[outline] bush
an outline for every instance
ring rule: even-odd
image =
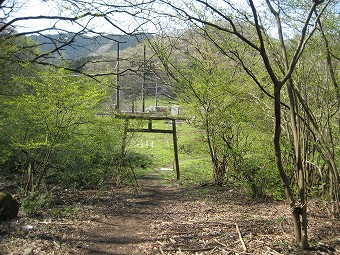
[[[42,210],[48,208],[50,205],[50,201],[51,203],[49,196],[45,193],[41,193],[37,191],[31,191],[33,192],[26,193],[26,194],[21,200],[21,206],[23,210],[26,214],[31,216],[34,215],[38,215]],[[21,193],[25,193],[24,189]]]

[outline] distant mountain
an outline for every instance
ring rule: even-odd
[[[40,45],[41,53],[48,53],[53,51],[57,48],[60,47],[59,51],[53,53],[52,56],[58,59],[61,54],[64,60],[71,61],[77,60],[89,57],[96,57],[112,51],[117,51],[119,41],[120,50],[123,50],[135,45],[146,38],[151,36],[151,34],[135,35],[112,35],[98,36],[80,35],[69,33],[61,33],[63,34],[43,35],[31,35],[30,37],[36,44]]]

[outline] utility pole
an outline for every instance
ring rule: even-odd
[[[116,73],[116,107],[115,107],[117,111],[120,111],[120,44],[122,43],[126,43],[126,41],[117,41],[117,56]]]
[[[120,76],[119,71],[120,73],[120,43],[122,43],[118,41],[117,44],[117,56],[116,73],[116,110],[119,111],[120,109],[120,85],[119,80]]]
[[[132,106],[132,113],[135,113],[135,106],[136,96],[134,91],[133,93]]]
[[[158,109],[158,83],[156,80],[155,93],[155,106],[157,112]]]
[[[143,74],[142,91],[142,112],[145,112],[145,93],[146,77],[146,45],[144,45],[144,49],[143,64]]]

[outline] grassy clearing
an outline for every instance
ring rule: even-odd
[[[178,149],[181,178],[180,184],[187,185],[197,184],[211,180],[211,163],[206,149],[197,130],[191,127],[185,122],[178,122],[177,125]],[[139,133],[135,133],[128,149],[129,152],[145,155],[150,159],[151,164],[146,167],[136,170],[138,176],[155,171],[159,172],[163,181],[168,182],[173,182],[176,178],[174,170],[174,162],[173,139],[172,134]],[[171,123],[164,121],[153,121],[153,128],[158,129],[172,129]],[[145,121],[144,126],[145,128],[147,125],[147,121]]]

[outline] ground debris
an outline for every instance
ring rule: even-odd
[[[309,230],[312,249],[308,251],[301,251],[296,247],[292,246],[293,240],[291,217],[288,206],[283,202],[266,202],[249,199],[243,194],[228,190],[217,192],[212,195],[201,187],[199,191],[177,187],[168,187],[160,185],[157,176],[149,176],[139,181],[140,185],[138,193],[133,186],[107,190],[98,190],[68,191],[58,195],[55,206],[38,217],[29,217],[20,212],[19,217],[8,223],[0,223],[0,255],[59,254],[71,255],[76,254],[88,255],[93,254],[131,254],[146,255],[161,254],[165,255],[180,254],[184,255],[188,254],[205,255],[265,254],[269,255],[308,254],[314,255],[325,254],[339,254],[340,245],[339,234],[340,225],[339,221],[328,219],[317,201],[310,201],[309,206],[311,213],[309,219]],[[212,189],[215,187],[208,186],[204,189]]]

